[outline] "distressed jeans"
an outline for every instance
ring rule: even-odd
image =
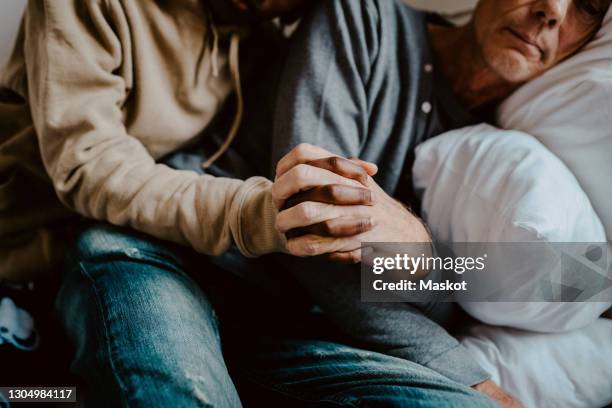
[[[84,226],[68,259],[56,305],[56,312],[76,351],[71,368],[87,385],[87,406],[178,407],[305,406],[388,407],[479,407],[494,406],[492,401],[470,389],[416,363],[378,353],[363,350],[349,344],[303,301],[298,288],[281,282],[283,273],[271,260],[249,261],[232,251],[222,258],[211,259],[184,248],[156,240],[136,232],[94,222]],[[270,287],[250,285],[254,275],[270,277]]]

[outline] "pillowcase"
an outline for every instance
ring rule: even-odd
[[[522,402],[525,408],[550,407],[579,408],[602,407],[612,403],[612,387],[609,382],[612,376],[612,319],[599,319],[582,330],[559,334],[542,334],[482,325],[472,328],[460,342],[481,366],[492,375],[492,379],[508,392]]]
[[[415,163],[413,169],[414,187],[422,196],[423,215],[436,241],[449,243],[468,242],[606,242],[606,237],[602,224],[576,179],[561,161],[533,137],[521,132],[500,130],[485,124],[452,131],[429,140],[417,147]],[[496,302],[470,302],[459,300],[459,304],[472,316],[486,323],[545,332],[556,332],[579,328],[591,323],[610,307],[610,303],[578,302],[574,303]],[[508,273],[521,273],[530,280],[548,276],[549,270],[536,262],[527,264],[527,270],[493,271],[496,277]],[[513,288],[498,284],[506,298],[515,298]],[[612,294],[607,293],[600,298],[610,299]]]
[[[612,162],[612,7],[608,12],[602,27],[592,42],[577,54],[519,89],[502,104],[498,111],[498,123],[502,128],[521,130],[534,136],[566,164],[576,177],[603,223],[607,233],[608,240],[612,240]]]

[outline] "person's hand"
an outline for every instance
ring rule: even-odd
[[[522,404],[516,400],[495,383],[491,380],[487,380],[483,382],[472,387],[474,389],[494,400],[496,402],[503,408],[523,408]]]
[[[431,242],[426,228],[419,219],[401,204],[384,192],[371,177],[371,172],[363,171],[366,162],[348,160],[337,156],[321,158],[321,149],[314,154],[310,154],[313,147],[309,146],[301,151],[292,151],[280,161],[277,170],[277,177],[271,193],[280,210],[290,196],[289,207],[279,213],[276,224],[279,231],[285,233],[297,229],[306,232],[301,236],[289,236],[288,249],[291,254],[302,257],[329,254],[329,258],[335,261],[349,263],[361,262],[361,242]]]

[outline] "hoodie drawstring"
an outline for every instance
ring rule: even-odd
[[[211,55],[212,71],[214,77],[218,77],[219,73],[218,62],[219,40],[219,34],[217,29],[214,23],[212,23],[212,18],[210,26],[213,36],[213,43]]]
[[[236,93],[237,103],[236,111],[232,125],[226,139],[220,148],[207,160],[202,164],[202,168],[206,170],[220,157],[226,152],[237,135],[242,121],[244,109],[244,104],[239,65],[239,52],[240,34],[235,32],[231,35],[229,55],[229,65],[233,86]],[[218,48],[219,36],[216,28],[213,23],[211,26],[213,34],[213,46],[211,55],[213,74],[216,78],[218,75]]]

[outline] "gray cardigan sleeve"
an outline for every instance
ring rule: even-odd
[[[418,47],[425,47],[425,24],[421,14],[394,0],[327,0],[313,3],[294,37],[279,90],[273,145],[273,164],[298,143],[311,143],[345,156],[355,155],[379,164],[378,183],[388,192],[397,184],[406,154],[413,144],[415,134],[422,129],[422,114],[419,101],[421,89],[414,83],[421,69],[420,63],[424,56]],[[472,385],[485,381],[489,376],[450,334],[425,314],[421,305],[404,303],[362,303],[359,267],[338,265],[314,259],[300,260],[283,257],[286,269],[293,273],[331,320],[358,343],[367,348],[412,361],[432,369],[461,384]]]

